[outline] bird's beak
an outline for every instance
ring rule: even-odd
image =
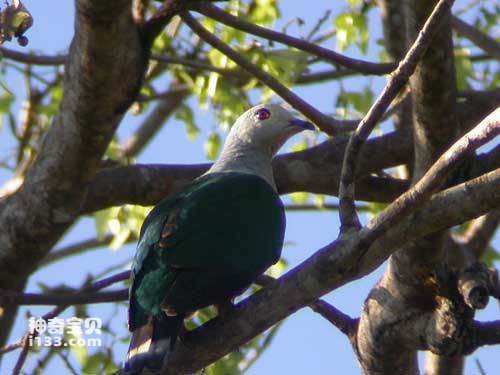
[[[315,130],[315,126],[310,122],[298,118],[294,118],[290,120],[289,125],[290,126],[301,129],[302,130]]]

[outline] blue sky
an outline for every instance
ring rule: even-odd
[[[251,375],[284,374],[290,375],[309,374],[355,374],[359,372],[353,352],[346,338],[329,323],[308,309],[303,309],[286,320],[271,346],[247,373]],[[47,53],[63,52],[67,49],[73,32],[73,2],[52,0],[39,1],[25,0],[25,4],[35,17],[35,24],[27,34],[30,42],[26,49]],[[203,146],[204,137],[216,122],[210,112],[196,110],[197,123],[203,131],[195,143],[188,140],[182,123],[172,119],[138,159],[142,163],[193,163],[205,161]],[[297,213],[287,213],[287,224],[286,240],[289,244],[284,250],[284,256],[292,267],[308,257],[316,250],[336,238],[339,225],[337,215],[327,212],[313,213],[309,212]],[[128,245],[115,252],[105,248],[43,268],[30,279],[28,291],[38,291],[39,282],[52,286],[64,283],[77,287],[88,274],[95,274],[112,265],[127,261],[134,255],[134,245]],[[358,316],[363,301],[372,286],[382,274],[382,268],[361,280],[353,282],[327,295],[325,299],[352,316]],[[336,82],[310,87],[299,88],[295,91],[324,112],[332,112],[339,86]],[[312,26],[325,9],[324,2],[315,1],[313,6],[303,6],[300,2],[288,1],[282,2],[281,9],[285,19],[298,15]],[[112,317],[112,325],[121,335],[125,335],[126,313],[124,306],[115,311],[111,305],[97,305],[90,309],[91,315],[104,318]],[[58,247],[95,236],[93,218],[82,218],[59,243]],[[478,358],[489,375],[495,373],[497,348],[484,348],[476,352],[467,363],[467,374],[478,373],[472,358]],[[344,81],[351,90],[369,85],[377,94],[384,85],[384,78],[361,77]],[[119,129],[119,138],[124,139],[135,130],[141,119],[128,114]],[[23,308],[20,313],[10,340],[15,340],[25,332],[28,323],[24,313],[29,309]],[[8,75],[7,82],[22,99],[24,86],[18,75]],[[13,142],[5,128],[0,131],[0,147],[2,154],[13,147]],[[18,356],[17,351],[3,357],[1,373],[10,372]],[[373,41],[380,36],[381,32],[376,11],[371,13],[370,32]],[[498,319],[498,305],[492,302],[486,310],[477,315],[481,319]],[[65,374],[66,370],[60,360],[55,360],[46,373]],[[115,346],[116,359],[124,357],[127,344]],[[30,307],[31,315],[40,315],[49,310],[45,308]],[[376,60],[379,52],[376,48],[371,48],[367,59]],[[26,368],[31,370],[36,362],[35,357],[29,357]],[[2,170],[0,174],[0,183],[5,182],[9,176]],[[361,57],[356,49],[349,49],[348,55]],[[74,310],[68,310],[63,317],[74,316]],[[192,108],[198,107],[196,101],[191,100]],[[296,28],[290,28],[291,33],[299,34]],[[341,8],[346,5],[342,2],[335,2]],[[13,42],[8,48],[17,48]],[[335,48],[333,41],[330,48]],[[500,243],[497,235],[496,243]]]

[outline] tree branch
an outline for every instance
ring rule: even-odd
[[[14,305],[79,305],[86,304],[105,303],[121,301],[128,299],[128,288],[114,291],[104,292],[83,292],[83,291],[71,293],[46,293],[42,294],[36,293],[22,293],[7,291],[0,291],[0,301],[5,304]]]
[[[414,210],[443,184],[449,173],[455,168],[474,151],[494,138],[500,135],[500,106],[473,129],[463,136],[454,144],[439,158],[419,181],[409,190],[399,197],[379,215],[366,226],[360,233],[361,241],[368,243],[373,241],[390,227],[410,210]]]
[[[278,32],[247,22],[224,11],[210,4],[200,3],[190,8],[208,17],[232,27],[263,38],[269,40],[284,44],[310,53],[315,55],[326,61],[337,64],[364,74],[385,74],[389,73],[394,69],[396,65],[392,63],[376,63],[355,59],[342,55],[313,43]]]
[[[356,130],[351,136],[346,151],[343,163],[339,192],[341,229],[342,233],[351,228],[360,229],[359,219],[356,213],[354,203],[354,195],[355,187],[354,178],[358,154],[364,143],[374,128],[377,122],[386,110],[392,101],[400,91],[406,84],[410,76],[414,71],[418,62],[431,42],[433,34],[439,25],[443,16],[450,10],[453,0],[440,0],[424,25],[418,36],[404,58],[390,78],[384,89],[363,119],[359,124]]]
[[[352,337],[356,328],[358,320],[351,317],[345,314],[332,305],[327,303],[323,300],[319,299],[308,305],[314,311],[322,316],[342,332],[342,333],[350,338]]]
[[[58,65],[63,65],[67,62],[68,56],[64,54],[58,55],[47,55],[32,53],[26,53],[13,50],[4,47],[0,47],[0,55],[5,58],[6,58],[22,63],[33,65],[51,66]]]
[[[83,213],[88,213],[109,207],[125,204],[154,205],[160,200],[178,191],[209,168],[209,164],[189,165],[137,165],[102,169],[87,186],[86,198],[81,207]],[[348,140],[346,136],[340,136],[307,150],[278,156],[273,163],[274,174],[280,194],[302,191],[337,196],[342,157]],[[408,181],[383,177],[366,176],[372,173],[409,162],[411,155],[411,141],[407,135],[395,132],[368,140],[360,155],[356,193],[359,200],[382,202],[391,202],[409,188]],[[468,178],[475,177],[500,167],[500,146],[486,153],[478,155],[474,161],[472,171]]]
[[[75,34],[71,46],[65,72],[63,97],[59,111],[45,136],[36,160],[28,171],[22,187],[16,192],[0,202],[0,225],[7,230],[0,232],[0,287],[19,291],[23,289],[27,277],[54,244],[78,216],[86,185],[98,169],[103,155],[125,111],[137,95],[148,64],[149,51],[131,14],[131,0],[104,2],[93,0],[78,0],[76,4]],[[8,334],[15,309],[2,309],[0,324],[0,342],[4,341]]]
[[[318,299],[311,302],[308,306],[309,308],[320,315],[327,320],[348,337],[351,338],[355,331],[358,319],[352,318],[327,302],[321,299]],[[266,274],[261,274],[256,281],[256,284],[267,287],[274,285],[278,280]]]
[[[486,250],[490,241],[493,237],[500,222],[500,210],[495,210],[473,221],[471,225],[463,237],[459,239],[460,244],[466,248],[473,256],[477,260],[479,260]]]
[[[99,247],[104,246],[110,243],[114,237],[114,236],[110,234],[101,239],[93,238],[81,241],[71,245],[58,249],[53,250],[44,257],[40,263],[40,266],[45,266],[63,259],[74,255],[78,255],[91,250]]]
[[[290,90],[277,79],[262,70],[251,63],[241,55],[212,34],[206,29],[188,12],[181,12],[181,17],[186,24],[203,40],[227,56],[242,68],[274,91],[293,107],[302,113],[319,127],[324,132],[331,135],[341,132],[350,130],[357,121],[347,121],[333,119],[325,115]]]
[[[38,333],[36,330],[32,335],[29,331],[20,339],[17,342],[0,348],[0,354],[12,351],[22,347],[21,352],[16,363],[13,373],[15,374],[19,374],[27,358],[29,347],[30,337],[36,337]],[[94,292],[118,282],[123,281],[129,278],[130,271],[125,271],[123,272],[93,283],[91,285],[82,287],[81,292]],[[58,306],[41,317],[42,319],[46,321],[59,315],[70,305],[64,304]]]
[[[481,214],[500,205],[500,191],[496,188],[500,182],[500,169],[481,177],[439,193],[413,214],[405,218],[372,244],[369,250],[359,262],[355,262],[364,251],[355,240],[337,240],[321,249],[307,260],[287,273],[270,286],[256,293],[236,306],[234,311],[223,320],[215,318],[200,328],[185,335],[182,341],[171,355],[168,369],[161,373],[167,375],[193,372],[208,365],[272,326],[292,313],[309,304],[320,296],[370,272],[383,262],[402,241],[410,241],[427,234],[459,223]]]
[[[139,165],[102,169],[87,187],[86,198],[82,206],[82,212],[87,213],[108,207],[128,203],[146,205],[156,204],[159,200],[177,191],[210,168],[208,163],[198,165]],[[336,195],[340,173],[341,163],[348,137],[340,136],[301,152],[279,155],[273,162],[274,175],[280,193],[285,194],[296,191],[306,191],[314,193]],[[386,135],[369,140],[363,150],[359,164],[358,198],[370,201],[390,202],[408,188],[407,181],[382,177],[366,176],[370,173],[404,163],[411,151],[411,142],[405,135],[398,133],[391,133]]]
[[[495,321],[485,322],[475,322],[476,336],[476,341],[473,349],[478,348],[482,346],[489,345],[496,345],[500,344],[500,319]]]
[[[458,17],[452,15],[451,23],[453,28],[458,34],[463,36],[467,38],[484,51],[489,54],[497,58],[500,58],[500,44],[495,39],[484,33],[475,27],[469,24]]]
[[[174,90],[173,94],[166,97],[158,102],[153,109],[144,120],[136,132],[127,139],[120,148],[120,157],[129,158],[137,156],[162,127],[179,106],[187,97],[190,91],[189,89],[175,91],[177,84],[175,83],[170,85],[169,91]]]

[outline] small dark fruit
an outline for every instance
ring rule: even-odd
[[[23,36],[19,36],[17,39],[18,44],[23,47],[27,45],[29,41],[27,37]]]

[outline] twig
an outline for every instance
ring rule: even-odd
[[[459,34],[465,37],[471,41],[480,48],[487,53],[500,59],[500,44],[495,39],[484,33],[480,30],[464,21],[458,17],[452,15],[451,24],[454,30]]]
[[[60,352],[57,353],[61,359],[70,373],[73,375],[78,375],[78,373],[74,368],[68,358],[67,355]]]
[[[339,190],[341,234],[351,228],[360,229],[360,223],[354,206],[355,181],[354,183],[356,165],[360,151],[368,137],[383,114],[389,106],[392,101],[406,84],[409,78],[414,71],[418,62],[432,40],[432,36],[439,25],[445,14],[451,7],[453,0],[440,0],[427,20],[412,46],[398,67],[390,77],[382,92],[358,126],[355,132],[352,134],[345,152],[342,169]]]
[[[174,89],[156,93],[155,94],[147,95],[140,95],[135,99],[139,103],[143,103],[161,99],[166,99],[174,97],[183,93],[184,92],[189,91],[189,85],[188,85],[182,84],[184,85],[180,85]]]
[[[76,305],[113,302],[125,300],[128,298],[128,289],[121,289],[116,291],[104,292],[89,292],[53,293],[46,293],[42,294],[36,293],[21,293],[6,291],[0,291],[0,299],[2,303],[14,305],[59,305],[63,304],[68,305]]]
[[[341,68],[343,69],[331,69],[315,72],[304,74],[298,75],[296,82],[298,84],[310,84],[314,83],[348,77],[359,74],[359,73],[353,70],[349,69]]]
[[[275,78],[257,67],[251,63],[241,55],[212,34],[206,29],[188,12],[181,12],[181,17],[186,24],[202,39],[227,56],[245,70],[274,91],[293,107],[302,113],[319,127],[323,131],[328,134],[333,135],[340,131],[345,131],[346,126],[352,130],[352,122],[348,123],[331,118],[325,115],[290,90]]]
[[[31,53],[26,53],[10,50],[0,46],[0,54],[4,57],[17,62],[35,65],[47,66],[62,65],[67,61],[68,56],[64,54],[58,55],[42,55]],[[157,54],[153,54],[150,59],[161,63],[181,65],[195,69],[200,69],[215,72],[227,77],[232,77],[241,79],[241,71],[237,70],[217,67],[207,63],[188,59],[183,57],[167,56]],[[341,78],[358,74],[355,70],[349,69],[330,69],[328,70],[299,75],[296,84],[309,84],[334,79]],[[147,99],[139,97],[137,101],[143,101]]]
[[[323,300],[319,299],[309,304],[309,307],[315,312],[319,314],[331,323],[337,328],[344,334],[349,337],[351,337],[355,330],[357,326],[358,319],[355,319],[342,312],[332,305]]]
[[[285,208],[288,211],[311,211],[334,210],[338,210],[340,205],[336,204],[325,204],[321,205],[311,204],[289,204],[291,205],[286,205]],[[359,205],[358,204],[357,209],[361,211],[369,211],[370,207],[366,205]]]
[[[474,326],[476,333],[477,339],[473,349],[486,345],[496,345],[500,344],[500,319],[495,321],[485,322],[475,322]]]
[[[69,56],[65,54],[57,55],[46,55],[31,53],[25,53],[8,49],[4,47],[0,47],[0,54],[4,57],[18,62],[35,65],[50,66],[57,65],[61,65],[65,64]]]
[[[1,348],[0,349],[0,354],[12,351],[22,347],[22,351],[16,363],[14,370],[14,374],[19,374],[23,366],[26,359],[29,347],[29,339],[30,333],[28,332],[15,343],[7,345]],[[115,283],[128,279],[130,275],[130,271],[124,271],[112,276],[95,282],[88,286],[85,286],[80,289],[80,292],[94,292],[107,287]],[[55,317],[62,313],[70,305],[62,304],[42,316],[42,319],[47,320]],[[35,331],[31,336],[36,336],[37,332]]]
[[[308,41],[312,41],[311,40],[321,28],[326,21],[327,21],[331,14],[331,9],[327,9],[323,15],[324,16],[320,17],[315,25],[308,34],[306,38],[304,38]]]
[[[479,260],[488,247],[488,244],[491,240],[500,222],[500,210],[495,210],[473,221],[471,225],[460,241],[461,245],[465,246],[470,253],[478,260]]]
[[[205,70],[215,72],[221,75],[226,76],[230,76],[239,77],[241,73],[233,69],[223,68],[217,67],[206,62],[180,57],[172,56],[167,56],[156,54],[152,54],[150,60],[157,61],[166,64],[170,64],[181,65],[195,69],[200,70]]]
[[[331,323],[343,333],[347,336],[351,337],[357,326],[358,319],[354,319],[327,302],[321,299],[316,299],[308,305],[309,308],[323,317]],[[277,281],[274,277],[264,274],[257,278],[256,283],[259,285],[267,287],[274,285]]]
[[[350,58],[325,48],[302,39],[296,38],[283,33],[278,32],[247,22],[237,17],[233,16],[210,4],[196,4],[193,9],[208,17],[216,20],[232,27],[263,38],[277,42],[308,52],[317,56],[324,60],[349,68],[364,74],[385,74],[389,73],[395,68],[395,64],[391,63],[376,63]]]
[[[472,152],[500,134],[500,107],[490,114],[473,129],[464,135],[445,152],[413,187],[398,198],[364,228],[360,231],[360,241],[366,243],[371,243],[403,216],[411,209],[416,209],[426,199],[440,187],[447,176],[458,164]]]
[[[159,8],[153,15],[150,19],[145,22],[142,27],[142,34],[146,41],[150,44],[152,44],[154,40],[162,31],[172,18],[179,13],[182,9],[186,7],[187,3],[182,0],[165,0]]]
[[[164,99],[158,102],[152,111],[148,115],[137,130],[128,138],[124,142],[120,147],[120,157],[127,158],[134,157],[138,155],[161,128],[165,124],[167,120],[175,111],[187,97],[190,91],[189,89],[185,89],[173,93]],[[174,82],[169,86],[169,91],[174,91],[178,83]]]
[[[108,234],[101,239],[95,238],[87,239],[59,249],[55,249],[44,257],[39,266],[45,266],[70,256],[77,255],[91,250],[99,247],[107,245],[111,242],[114,237],[112,234]]]

